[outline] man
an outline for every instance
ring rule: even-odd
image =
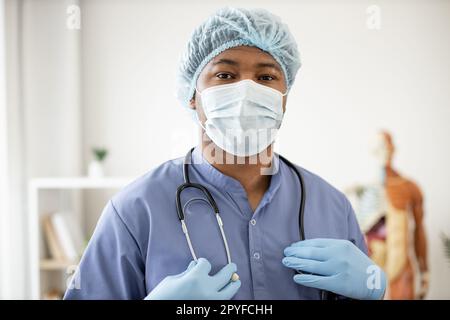
[[[345,196],[313,173],[297,166],[304,182],[304,191],[294,170],[272,152],[272,146],[286,107],[287,95],[300,65],[296,43],[286,26],[275,16],[266,11],[225,8],[215,13],[194,31],[180,65],[178,94],[183,104],[192,109],[202,131],[201,143],[188,156],[187,170],[190,182],[200,184],[208,190],[220,213],[221,220],[214,213],[214,205],[204,191],[193,188],[183,190],[178,208],[174,199],[175,191],[183,182],[183,159],[168,161],[126,187],[108,203],[87,248],[71,286],[66,293],[65,299],[319,299],[333,293],[337,296],[359,299],[379,299],[384,296],[385,274],[365,255],[366,247],[352,209]],[[307,240],[299,241],[299,220],[300,198],[306,196],[302,228]],[[184,213],[182,230],[176,211]],[[218,226],[223,221],[223,233]]]

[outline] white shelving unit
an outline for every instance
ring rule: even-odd
[[[75,190],[98,189],[120,189],[131,182],[135,178],[125,177],[109,177],[101,178],[79,177],[70,177],[64,178],[34,178],[29,181],[28,192],[28,209],[29,264],[29,268],[30,294],[32,299],[41,299],[41,271],[54,271],[63,270],[70,266],[70,264],[59,261],[44,259],[40,247],[41,239],[40,198],[42,191],[55,190]]]

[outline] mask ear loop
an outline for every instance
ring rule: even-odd
[[[206,132],[206,129],[201,122],[199,118],[198,114],[194,109],[195,113],[195,120],[200,127]],[[200,97],[201,99],[201,93],[202,92],[198,91],[197,87],[195,87],[195,91]]]
[[[199,126],[206,132],[206,129],[201,122],[198,116],[198,114],[196,111],[195,115],[196,113],[196,121]]]
[[[282,123],[284,118],[284,111],[281,115],[281,119],[279,119],[280,123],[277,129],[280,129]],[[280,92],[282,96],[283,97],[287,96],[290,90],[289,86],[288,88],[287,88],[285,93],[282,93]]]

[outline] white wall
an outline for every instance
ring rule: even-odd
[[[444,231],[450,235],[450,199],[446,194],[450,187],[450,153],[448,149],[450,109],[450,45],[448,41],[450,30],[450,3],[442,1],[349,1],[336,5],[329,1],[175,1],[171,2],[82,0],[82,61],[84,156],[85,164],[90,158],[91,145],[107,145],[111,153],[106,165],[111,175],[139,175],[169,158],[182,155],[196,140],[195,127],[179,106],[173,94],[175,70],[179,55],[192,29],[211,13],[225,3],[248,7],[264,7],[280,16],[290,27],[300,46],[303,65],[288,101],[288,112],[280,134],[279,150],[295,162],[319,174],[340,188],[372,178],[373,161],[370,157],[367,144],[378,129],[385,128],[392,132],[398,149],[394,163],[399,170],[419,183],[425,193],[426,224],[429,240],[431,275],[430,298],[450,298],[450,266],[445,260],[439,234]],[[373,3],[381,8],[381,29],[376,31],[366,28],[366,8]],[[86,208],[94,215],[103,204],[91,199]]]
[[[79,32],[67,28],[66,21],[67,17],[66,10],[69,5],[78,2],[73,0],[44,0],[38,1],[24,0],[22,11],[22,68],[23,102],[26,126],[27,155],[31,160],[27,162],[28,166],[29,177],[76,175],[80,174],[81,120],[80,101],[80,63]]]
[[[4,28],[0,28],[0,33],[0,177],[3,177],[0,180],[0,257],[5,257],[11,253],[9,242],[10,240],[10,235],[8,231],[8,225],[10,221],[9,217],[5,214],[9,209],[9,186],[8,175],[9,163],[7,155],[8,148],[7,119],[6,82],[6,44]],[[8,275],[10,272],[10,266],[4,259],[0,259],[0,299],[9,295]],[[5,5],[4,0],[0,0],[0,25],[6,25],[5,20]]]
[[[1,154],[8,160],[8,173],[0,179],[7,179],[9,195],[9,209],[0,211],[6,222],[7,235],[2,234],[1,244],[5,249],[0,254],[3,267],[2,272],[2,298],[13,299],[30,298],[28,269],[29,264],[28,257],[27,183],[29,178],[45,176],[77,176],[81,174],[81,118],[80,95],[79,33],[72,32],[66,28],[67,6],[78,1],[72,0],[5,0],[0,5],[4,4],[5,20],[0,20],[2,33],[5,29],[5,48],[6,70],[0,70],[0,74],[7,79],[5,95],[1,94],[1,100],[6,99],[6,128],[1,128],[7,132],[7,154]]]
[[[26,236],[25,205],[24,201],[26,197],[24,157],[24,130],[23,111],[21,101],[21,74],[20,69],[21,25],[21,7],[19,3],[8,0],[1,3],[4,14],[2,25],[4,51],[2,59],[5,69],[0,68],[0,74],[5,80],[3,91],[0,94],[1,99],[5,102],[3,113],[5,122],[0,125],[1,130],[4,135],[3,145],[0,156],[6,164],[6,172],[1,172],[0,175],[4,189],[1,196],[2,208],[0,208],[1,222],[1,245],[3,250],[0,254],[0,258],[3,269],[1,273],[1,298],[23,298],[26,290]]]
[[[20,108],[22,112],[24,127],[24,173],[27,179],[26,183],[31,178],[53,176],[79,176],[81,172],[82,155],[81,150],[82,135],[81,128],[81,97],[80,32],[67,27],[67,9],[70,5],[79,4],[79,0],[22,0],[20,11],[20,75],[21,95]],[[57,194],[60,199],[67,199],[73,203],[74,216],[78,217],[80,213],[80,193],[72,193],[68,195]],[[22,241],[28,241],[28,234],[36,230],[28,230],[25,224],[23,230],[18,230]],[[48,203],[41,203],[40,210],[43,215],[53,209]],[[22,297],[29,298],[35,293],[26,290]],[[24,276],[27,287],[32,276]],[[29,260],[23,259],[26,268],[31,265]],[[29,255],[32,249],[28,247],[28,258],[35,256]],[[26,204],[27,199],[20,199]],[[29,222],[26,215],[24,221]]]

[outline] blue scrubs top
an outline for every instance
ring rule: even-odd
[[[183,158],[166,162],[128,185],[110,200],[104,210],[72,281],[72,285],[65,294],[65,299],[142,299],[167,276],[184,272],[192,258],[176,212],[175,193],[178,186],[183,183]],[[190,180],[202,184],[208,188],[218,205],[223,222],[232,260],[236,265],[242,284],[234,299],[320,299],[320,290],[301,286],[293,281],[294,271],[282,265],[283,250],[293,242],[299,241],[299,196],[302,192],[296,173],[276,156],[274,160],[279,169],[272,177],[270,184],[256,210],[252,211],[244,189],[238,181],[221,173],[205,160],[198,146],[193,152],[192,159],[195,164],[189,166]],[[357,223],[352,207],[344,195],[321,178],[305,169],[298,167],[304,178],[306,193],[304,227],[306,239],[319,238],[347,239],[353,241],[362,251],[367,252],[363,236]],[[227,262],[226,253],[213,211],[200,192],[194,189],[188,189],[182,193],[186,222],[196,255],[210,260],[212,266],[211,275],[221,269]]]

